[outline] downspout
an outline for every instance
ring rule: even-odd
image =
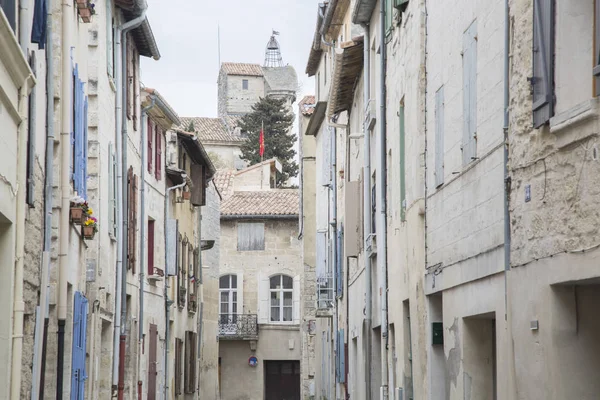
[[[334,360],[338,360],[339,354],[337,354],[338,344],[338,330],[337,289],[337,229],[337,181],[336,176],[337,160],[336,162],[337,151],[336,128],[329,126],[328,130],[330,134],[331,146],[330,185],[331,183],[331,216],[330,227],[332,247],[331,255],[332,259],[332,263],[334,267],[332,283],[333,287],[333,332],[332,337]],[[337,399],[338,388],[337,387],[338,380],[336,376],[333,380],[333,390],[334,388],[333,398]],[[338,369],[334,367],[334,372]]]
[[[169,336],[170,308],[174,301],[168,299],[168,276],[165,276],[164,292],[165,306],[165,338],[164,361],[164,399],[169,399],[168,392],[169,386],[168,382],[169,348],[170,340]],[[171,191],[184,187],[187,183],[186,179],[187,175],[182,172],[183,183],[170,187],[166,188],[165,192],[164,209],[165,220],[164,221],[164,232],[167,232],[167,225],[170,217],[169,200],[169,195]],[[165,251],[165,270],[167,267],[167,237],[166,233],[164,237]]]
[[[363,137],[364,143],[363,190],[363,253],[365,268],[365,309],[364,313],[365,317],[366,333],[365,379],[365,384],[366,400],[371,400],[371,350],[372,300],[371,258],[367,251],[367,244],[371,235],[371,229],[372,225],[371,216],[371,191],[370,187],[371,171],[370,148],[370,138],[369,121],[367,117],[370,107],[370,34],[369,25],[363,23],[364,33],[363,88],[364,92],[363,97],[364,106]]]
[[[96,299],[93,303],[92,307],[91,324],[90,352],[89,357],[89,376],[93,377],[95,372],[94,370],[95,364],[95,345],[97,326],[97,313],[99,309],[100,305],[100,300]],[[94,399],[94,387],[95,379],[88,379],[88,392],[89,399]]]
[[[49,301],[48,294],[49,276],[48,272],[51,248],[53,191],[54,141],[54,73],[52,27],[52,0],[47,0],[47,20],[46,35],[47,41],[46,52],[46,127],[45,181],[44,196],[44,239],[42,261],[42,279],[40,283],[40,290],[39,323],[36,321],[36,330],[43,320],[43,329],[42,333],[36,332],[36,335],[41,335],[41,340],[37,341],[34,351],[34,357],[31,400],[44,399],[44,384],[48,328],[49,322]]]
[[[203,313],[203,307],[204,303],[203,294],[203,285],[202,249],[202,206],[196,207],[197,217],[197,231],[198,235],[197,240],[198,262],[197,269],[198,267],[198,273],[196,290],[197,302],[199,305],[197,323],[197,344],[196,342],[197,349],[196,354],[197,356],[195,362],[197,363],[196,372],[196,388],[198,393],[200,393],[201,354],[202,335]]]
[[[118,396],[119,400],[123,399],[124,393],[124,383],[126,327],[127,310],[126,297],[127,268],[123,268],[123,261],[127,258],[128,225],[127,216],[123,211],[128,205],[128,201],[125,200],[124,195],[127,191],[127,180],[123,178],[127,175],[127,148],[128,142],[126,108],[124,106],[129,101],[127,97],[127,85],[129,84],[127,74],[127,33],[139,26],[146,18],[147,4],[144,0],[140,15],[132,20],[121,25],[117,30],[117,35],[120,42],[117,49],[120,53],[121,59],[121,68],[117,70],[117,74],[121,74],[120,86],[116,86],[121,89],[121,122],[120,126],[121,130],[121,170],[121,201],[122,209],[120,217],[122,227],[121,242],[121,274],[116,276],[121,278],[120,292],[117,297],[121,296],[120,303],[120,310],[116,309],[116,313],[120,313],[120,328],[117,373],[117,379]],[[114,385],[115,376],[113,376],[113,383]]]
[[[387,350],[388,346],[388,309],[387,305],[388,295],[387,270],[387,229],[386,196],[386,176],[387,172],[386,157],[386,86],[385,82],[386,76],[386,45],[385,40],[386,30],[385,25],[386,1],[392,0],[380,0],[380,21],[379,19],[380,29],[379,33],[380,39],[380,72],[379,76],[380,84],[380,113],[378,147],[378,155],[379,161],[377,177],[377,186],[378,190],[377,197],[378,206],[377,221],[377,237],[378,255],[377,259],[380,279],[379,289],[381,298],[380,310],[381,316],[381,339],[382,343],[381,350],[381,391],[380,398],[384,400],[388,398],[388,354]]]
[[[140,199],[141,206],[140,219],[141,223],[140,228],[140,233],[141,243],[139,251],[139,258],[140,262],[139,273],[139,320],[138,324],[139,328],[138,347],[138,362],[137,377],[139,394],[141,399],[142,380],[141,369],[141,358],[143,347],[144,321],[144,294],[145,268],[144,240],[146,224],[145,207],[145,173],[147,166],[147,135],[152,134],[147,131],[149,117],[146,113],[155,106],[155,99],[152,95],[150,105],[142,109],[140,117],[141,131],[141,170],[140,174],[141,178],[141,190]]]
[[[56,399],[62,400],[63,394],[65,328],[68,308],[67,302],[69,259],[69,216],[71,187],[70,182],[71,142],[71,109],[72,99],[71,42],[74,18],[73,13],[73,3],[68,0],[62,0],[61,8],[62,14],[62,46],[61,59],[62,65],[61,88],[61,137],[60,141],[61,151],[61,207],[59,225],[60,248],[59,253],[58,312],[57,374]]]
[[[16,223],[15,261],[13,303],[12,364],[10,388],[11,392],[11,399],[20,398],[23,343],[23,325],[25,306],[23,295],[24,285],[24,257],[26,198],[27,176],[26,170],[27,156],[27,147],[29,120],[28,114],[29,96],[29,89],[35,85],[35,78],[30,73],[19,90],[19,114],[22,119],[18,128],[17,167],[17,183],[16,198],[17,204]],[[20,45],[25,48],[24,58],[27,59],[27,40]],[[20,23],[25,18],[22,13]]]
[[[29,34],[32,32],[28,25],[29,12],[28,11],[28,0],[19,0],[19,43],[24,56],[27,60],[28,56],[28,45],[30,41]]]

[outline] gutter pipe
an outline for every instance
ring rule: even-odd
[[[73,3],[68,0],[62,0],[61,8],[62,20],[61,93],[60,99],[61,103],[61,137],[60,141],[61,151],[61,207],[59,225],[60,248],[59,255],[58,308],[57,307],[58,322],[57,367],[56,400],[62,400],[63,394],[64,356],[65,351],[64,342],[66,319],[67,318],[69,253],[69,220],[70,198],[71,191],[70,182],[71,146],[71,109],[68,105],[72,104],[72,63],[71,56],[74,18],[73,11]]]
[[[24,81],[19,91],[19,114],[22,119],[18,127],[17,164],[17,185],[16,196],[17,206],[16,219],[17,223],[16,229],[14,277],[12,336],[12,353],[10,391],[12,399],[20,398],[23,348],[23,324],[25,307],[24,298],[24,253],[26,208],[27,166],[27,146],[29,122],[28,112],[29,98],[29,91],[35,84],[35,79],[31,72]],[[20,42],[24,58],[28,65],[27,45],[29,41],[25,32],[20,27]],[[20,26],[26,26],[27,9],[21,6]]]
[[[115,62],[117,95],[116,115],[117,183],[117,221],[121,221],[118,225],[117,264],[117,286],[115,306],[115,317],[113,353],[113,375],[112,379],[113,391],[117,388],[119,400],[123,399],[124,391],[124,352],[125,344],[126,294],[127,268],[123,268],[123,263],[126,258],[127,248],[127,219],[124,210],[127,205],[127,201],[124,197],[127,191],[127,182],[124,178],[127,171],[127,132],[126,109],[123,105],[128,101],[126,88],[128,83],[126,74],[127,58],[127,33],[141,24],[146,19],[147,3],[142,0],[141,14],[132,20],[117,26],[117,31],[115,47]]]
[[[44,209],[44,238],[42,260],[42,279],[40,285],[40,302],[36,324],[36,337],[42,338],[35,342],[34,352],[31,400],[43,399],[48,326],[49,322],[49,300],[48,296],[49,276],[48,272],[51,248],[52,214],[53,196],[52,191],[53,187],[54,133],[54,74],[52,28],[52,0],[47,0],[47,20],[46,35],[47,41],[45,54],[46,58],[46,143],[45,166]],[[40,325],[44,321],[43,329]]]
[[[378,147],[378,155],[379,161],[377,177],[377,186],[378,190],[377,197],[378,206],[377,221],[377,226],[378,230],[377,235],[379,280],[380,280],[379,288],[381,299],[380,307],[381,319],[381,339],[382,343],[381,350],[381,385],[380,399],[385,400],[388,398],[388,382],[389,378],[388,371],[388,308],[387,304],[388,296],[387,265],[387,224],[386,201],[386,176],[387,172],[386,157],[386,85],[385,81],[386,75],[386,58],[385,27],[386,1],[392,0],[380,0],[380,11],[379,30],[380,47],[381,51],[380,56],[380,72],[379,76],[380,84],[380,113]]]
[[[328,129],[330,134],[331,146],[330,184],[331,192],[331,218],[330,222],[331,248],[332,265],[334,266],[334,271],[332,271],[333,299],[334,310],[333,311],[333,333],[332,337],[335,359],[341,356],[336,352],[339,347],[338,340],[338,323],[337,276],[336,272],[338,267],[337,248],[337,181],[336,176],[337,162],[336,158],[337,154],[337,145],[336,128],[330,127]],[[333,398],[338,399],[338,381],[337,377],[333,380],[334,384],[333,387],[334,389]]]
[[[143,347],[144,321],[144,297],[145,265],[144,242],[146,225],[145,206],[145,179],[147,152],[147,135],[152,134],[147,131],[149,117],[147,114],[155,105],[155,97],[151,96],[151,105],[142,109],[140,118],[141,128],[141,174],[141,193],[140,222],[141,220],[140,233],[141,243],[139,251],[140,268],[139,271],[139,314],[138,361],[138,369],[137,374],[138,386],[138,390],[142,390],[141,362],[141,358]]]
[[[370,187],[371,171],[370,148],[370,138],[369,121],[366,117],[369,112],[370,104],[370,34],[369,24],[363,24],[364,32],[363,83],[364,120],[363,125],[364,158],[363,175],[363,238],[364,242],[363,247],[363,252],[365,272],[365,313],[366,337],[366,357],[365,376],[366,400],[371,400],[371,351],[372,339],[371,335],[372,317],[372,294],[371,261],[370,254],[367,253],[367,244],[371,235],[371,229],[372,225],[371,216],[371,191]]]
[[[170,308],[174,301],[168,299],[168,277],[165,276],[164,292],[165,306],[165,329],[164,370],[164,400],[169,398],[168,394],[169,386],[168,382],[169,348],[170,339],[169,336]],[[169,196],[171,191],[184,187],[187,183],[187,175],[182,172],[183,183],[169,187],[165,189],[164,212],[165,216],[164,225],[164,231],[167,232],[167,225],[170,217],[169,200]],[[165,271],[166,273],[168,259],[167,258],[167,237],[166,233],[164,237],[165,245]]]
[[[21,49],[25,58],[28,59],[28,45],[31,39],[27,36],[32,32],[28,25],[29,12],[28,11],[28,0],[19,0],[19,41]]]

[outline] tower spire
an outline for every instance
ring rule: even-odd
[[[279,31],[272,30],[272,34],[266,48],[265,55],[264,67],[283,67],[283,63],[279,44],[275,37],[275,36],[279,35]]]

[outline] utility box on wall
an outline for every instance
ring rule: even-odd
[[[432,325],[432,344],[435,345],[443,345],[443,323],[441,322],[433,322]]]

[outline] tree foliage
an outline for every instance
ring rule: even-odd
[[[298,172],[298,166],[294,159],[296,152],[294,148],[297,136],[289,132],[294,120],[294,116],[288,108],[284,100],[273,98],[261,98],[252,108],[252,112],[244,116],[240,121],[240,129],[246,134],[248,139],[241,145],[242,158],[252,165],[262,162],[259,152],[259,138],[262,124],[264,123],[264,161],[275,157],[282,163],[282,172],[277,178],[277,186],[280,187],[286,183],[289,178],[297,176]]]

